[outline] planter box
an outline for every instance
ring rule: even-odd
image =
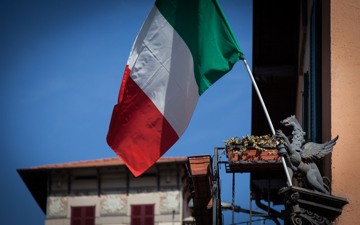
[[[227,146],[226,149],[229,164],[229,168],[227,168],[227,172],[248,172],[266,170],[281,170],[281,159],[278,154],[278,150],[274,148],[265,148],[265,150],[258,150],[254,148],[249,148],[244,151],[240,151],[241,147],[231,146]]]
[[[258,150],[254,148],[252,148],[244,151],[240,153],[237,153],[237,150],[227,150],[227,154],[229,161],[238,161],[240,160],[245,161],[249,161],[268,160],[278,160],[281,158],[278,154],[278,150],[272,148],[264,150]]]

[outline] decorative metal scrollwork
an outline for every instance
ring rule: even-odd
[[[331,225],[331,221],[325,217],[323,216],[321,216],[311,211],[302,209],[301,212],[302,213],[292,213],[292,215],[290,217],[291,223],[295,225]]]

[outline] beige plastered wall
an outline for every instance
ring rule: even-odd
[[[330,98],[331,122],[330,128],[332,138],[338,134],[340,137],[333,151],[331,161],[332,185],[332,194],[337,196],[346,197],[350,204],[345,206],[341,215],[336,221],[336,224],[346,225],[347,224],[359,224],[360,208],[360,0],[332,0],[330,3],[330,70],[331,94]]]

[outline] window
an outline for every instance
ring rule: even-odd
[[[304,79],[303,110],[303,128],[307,135],[306,140],[316,142],[321,142],[322,132],[322,77],[321,79],[322,71],[322,58],[321,51],[322,53],[321,38],[321,8],[320,1],[314,0],[311,8],[309,21],[310,23],[310,63],[309,70],[304,75]]]
[[[71,207],[71,225],[95,225],[95,206],[82,206],[80,207]]]
[[[146,205],[131,205],[131,225],[154,225],[154,206],[153,204],[150,204]]]

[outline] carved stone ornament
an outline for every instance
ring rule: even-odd
[[[49,196],[48,201],[47,218],[53,218],[66,217],[67,215],[68,198],[66,197],[50,197]]]
[[[284,195],[285,201],[286,215],[284,216],[285,220],[285,224],[300,225],[331,225],[334,220],[341,214],[343,206],[349,202],[346,199],[326,194],[321,193],[306,189],[292,186],[281,189],[279,192],[280,195]]]
[[[332,152],[338,138],[338,136],[331,140],[321,144],[310,142],[305,142],[305,133],[297,120],[293,115],[280,122],[285,126],[292,128],[292,138],[287,137],[280,129],[276,133],[277,138],[282,139],[283,143],[277,146],[279,155],[284,157],[293,185],[280,190],[279,194],[284,196],[285,202],[285,213],[284,218],[285,224],[300,225],[331,225],[335,218],[341,214],[343,206],[349,202],[346,199],[334,196],[330,194],[330,181],[322,176],[315,162],[315,161],[324,157]]]
[[[101,215],[113,215],[126,214],[126,208],[127,200],[126,196],[119,195],[113,194],[109,194],[111,195],[102,195],[101,198],[100,203],[101,201]]]
[[[294,182],[295,186],[300,186],[326,194],[330,194],[330,190],[329,185],[326,184],[315,162],[315,161],[324,157],[332,152],[338,138],[338,136],[331,140],[321,144],[310,142],[305,143],[305,133],[297,120],[295,116],[291,116],[280,122],[285,126],[292,127],[292,138],[288,138],[281,130],[277,130],[276,136],[284,140],[284,144],[278,145],[279,154],[285,158],[291,180],[295,176],[304,178],[306,180],[301,184],[305,185],[297,185],[297,181]]]
[[[163,213],[172,213],[173,211],[177,213],[179,212],[180,200],[180,196],[179,192],[175,191],[172,191],[168,192],[161,192],[159,198],[160,196],[160,212]]]

